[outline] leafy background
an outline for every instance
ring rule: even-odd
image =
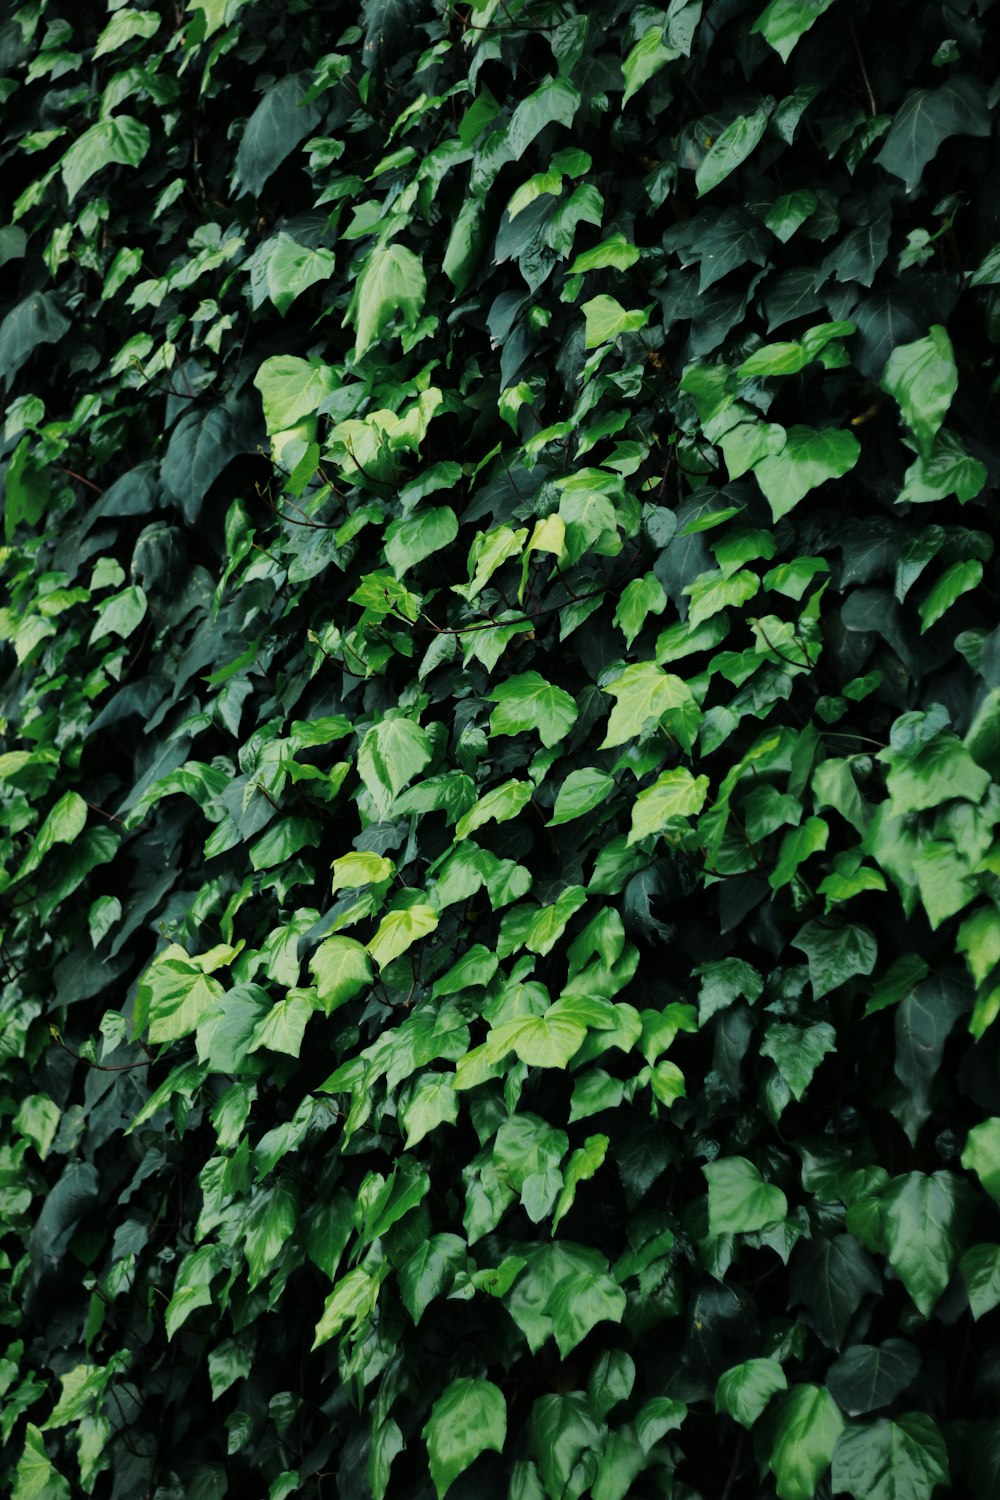
[[[0,23],[4,534],[0,1124],[4,1352],[0,1365],[0,1469],[14,1498],[576,1497],[993,1497],[1000,1477],[1000,1118],[996,1020],[1000,1007],[1000,641],[993,542],[1000,267],[997,8],[988,1],[674,0],[665,8],[613,3],[199,0],[188,7],[29,1]]]

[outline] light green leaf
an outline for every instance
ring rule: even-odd
[[[267,432],[271,435],[290,429],[303,418],[315,414],[322,401],[336,390],[337,378],[333,369],[317,360],[308,360],[292,356],[278,355],[265,360],[258,370],[253,383],[262,396]]]
[[[886,364],[881,379],[882,388],[897,401],[904,420],[915,438],[920,456],[926,461],[931,455],[935,438],[949,409],[958,385],[958,376],[951,344],[946,329],[940,325],[933,325],[925,338],[895,347]]]
[[[266,252],[265,271],[268,297],[282,316],[299,296],[310,287],[331,277],[336,265],[334,253],[324,248],[313,248],[299,244],[291,235],[281,232],[263,246],[262,255]]]
[[[372,979],[371,963],[364,947],[358,941],[338,935],[326,939],[315,951],[309,962],[309,970],[315,982],[319,1001],[327,1015],[357,995]]]
[[[783,1220],[787,1214],[787,1200],[782,1190],[764,1182],[757,1168],[747,1159],[738,1156],[718,1159],[703,1166],[702,1170],[708,1183],[709,1205],[709,1234],[753,1232]]]
[[[87,820],[87,804],[77,792],[67,791],[51,809],[35,836],[30,850],[14,878],[16,883],[34,871],[56,844],[73,844],[83,831]]]
[[[369,728],[362,739],[357,758],[358,771],[379,813],[387,812],[394,798],[429,762],[433,753],[427,732],[410,718],[396,717],[383,720]]]
[[[431,1475],[439,1500],[445,1495],[453,1482],[485,1449],[502,1452],[507,1430],[506,1402],[499,1388],[487,1380],[459,1379],[453,1381],[436,1401],[423,1431],[428,1451]]]
[[[994,1117],[974,1127],[969,1133],[961,1161],[964,1168],[977,1174],[984,1188],[996,1202],[1000,1203],[1000,1118]]]
[[[412,330],[420,320],[426,297],[426,279],[421,259],[411,251],[397,244],[389,244],[372,250],[358,279],[348,316],[356,329],[355,361],[359,360],[380,338],[398,314],[402,315],[405,326]]]
[[[29,1094],[21,1100],[13,1120],[14,1128],[32,1143],[40,1158],[44,1160],[51,1147],[62,1116],[61,1110],[46,1093]]]
[[[724,1412],[748,1429],[752,1427],[775,1394],[787,1389],[787,1379],[779,1363],[775,1360],[759,1358],[747,1361],[730,1369],[720,1376],[715,1391],[715,1412]]]
[[[744,569],[727,576],[721,571],[702,574],[682,590],[691,599],[688,621],[694,629],[727,607],[738,607],[754,597],[760,588],[760,581],[757,575],[750,570]]]
[[[526,731],[537,731],[544,746],[550,747],[564,739],[577,720],[577,708],[572,696],[562,688],[555,687],[533,670],[510,678],[487,695],[497,706],[490,717],[490,735],[513,735]]]
[[[609,1137],[602,1135],[595,1135],[588,1138],[569,1158],[563,1176],[563,1186],[556,1201],[552,1216],[552,1233],[572,1206],[575,1199],[576,1187],[580,1182],[592,1179],[604,1161],[609,1143]]]
[[[844,1427],[844,1420],[831,1395],[825,1390],[809,1384],[795,1385],[783,1398],[777,1412],[773,1443],[768,1463],[775,1477],[778,1500],[813,1500],[819,1481],[828,1469],[837,1440]]]
[[[337,1335],[343,1327],[372,1309],[377,1299],[379,1282],[360,1266],[344,1275],[327,1298],[315,1332],[313,1350]]]
[[[607,801],[618,788],[613,777],[594,768],[585,768],[570,773],[560,787],[556,797],[553,814],[546,826],[555,826],[585,815]]]
[[[137,586],[132,586],[98,604],[97,619],[90,636],[89,644],[92,645],[110,635],[116,635],[126,640],[144,619],[148,606],[144,590]]]
[[[150,146],[150,133],[147,126],[134,117],[119,115],[98,122],[85,131],[70,147],[60,162],[60,168],[68,197],[71,202],[90,179],[105,166],[112,164],[139,166]]]
[[[832,428],[818,430],[802,425],[795,425],[787,430],[785,446],[780,452],[767,456],[754,465],[754,472],[762,491],[770,504],[774,520],[778,521],[790,511],[814,488],[828,480],[841,477],[853,468],[860,454],[860,445],[852,433]]]
[[[330,889],[334,893],[341,889],[351,889],[370,884],[380,883],[391,879],[394,869],[393,863],[384,856],[367,851],[349,853],[334,860],[332,867],[333,875]]]
[[[640,250],[625,238],[620,231],[608,237],[593,249],[580,253],[565,274],[571,276],[584,273],[591,270],[609,268],[620,270],[627,270],[640,259]]]
[[[969,455],[958,438],[944,427],[936,433],[929,455],[925,458],[918,455],[904,476],[904,485],[897,498],[898,502],[922,503],[943,499],[954,494],[962,504],[975,498],[986,485],[987,471],[984,464]]]
[[[275,1003],[263,1019],[255,1026],[248,1051],[252,1052],[261,1048],[295,1057],[299,1057],[306,1026],[314,1011],[312,990],[291,989],[285,998]]]
[[[786,441],[786,430],[778,424],[755,422],[737,424],[719,437],[730,480],[735,480],[754,467],[761,459],[780,452]]]
[[[705,195],[725,179],[745,161],[761,141],[774,105],[773,97],[763,99],[751,116],[738,116],[713,142],[697,168],[695,178],[698,196]]]
[[[70,1500],[70,1488],[66,1481],[53,1466],[48,1456],[40,1429],[29,1421],[25,1427],[24,1446],[14,1474],[11,1500]]]
[[[491,821],[504,822],[516,816],[531,799],[534,788],[530,782],[510,780],[483,795],[474,806],[459,819],[455,828],[455,842],[460,841],[485,823]]]
[[[627,310],[614,298],[606,294],[601,294],[582,305],[585,321],[585,349],[592,349],[618,337],[624,332],[634,332],[646,326],[649,318],[649,310]]]
[[[612,681],[603,685],[603,691],[615,699],[602,748],[613,748],[639,735],[649,720],[658,720],[669,711],[694,703],[690,688],[681,678],[664,672],[651,661],[629,665]]]
[[[931,628],[952,606],[961,595],[977,587],[983,578],[983,565],[978,559],[954,562],[935,582],[920,605],[918,611],[922,620],[921,635]]]
[[[508,221],[512,221],[533,202],[543,195],[560,196],[563,190],[563,176],[561,172],[550,170],[545,172],[537,173],[515,191],[507,206]]]
[[[512,1050],[522,1062],[533,1066],[564,1068],[586,1038],[586,1027],[580,1022],[560,1012],[553,1006],[547,1014],[512,1017],[491,1029],[485,1045],[486,1055],[490,1060],[499,1061]],[[457,1078],[455,1086],[461,1086]]]
[[[124,9],[116,12],[101,32],[94,49],[92,56],[93,61],[107,54],[117,50],[135,37],[147,38],[155,34],[160,24],[160,17],[150,11],[140,11],[129,9]]]
[[[428,905],[419,903],[402,910],[387,913],[383,918],[374,936],[367,945],[367,950],[378,966],[383,968],[436,928],[439,920],[439,913]]]
[[[642,86],[669,62],[681,56],[680,50],[667,44],[664,39],[664,27],[654,26],[646,30],[621,64],[626,86],[622,101],[622,109]]]
[[[760,32],[786,63],[797,42],[828,9],[835,0],[773,0],[750,28],[752,32]]]
[[[452,1076],[443,1072],[423,1073],[398,1108],[398,1115],[405,1134],[405,1145],[409,1150],[439,1125],[446,1123],[454,1124],[457,1119],[459,1103]]]
[[[641,577],[632,579],[622,591],[614,616],[614,622],[621,630],[629,647],[642,628],[649,613],[661,614],[666,606],[666,596],[660,582],[652,572],[648,572]]]
[[[691,816],[701,811],[708,793],[709,778],[703,774],[695,778],[686,768],[674,768],[661,774],[655,783],[639,794],[633,808],[630,833],[627,841],[630,845],[664,829],[671,818]]]

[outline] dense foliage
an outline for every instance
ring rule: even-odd
[[[190,6],[29,0],[0,23],[0,377],[4,384],[2,891],[0,1485],[16,1498],[427,1497],[927,1500],[934,1490],[992,1500],[1000,1486],[1000,841],[1000,646],[995,530],[1000,259],[999,13],[990,0],[669,0],[665,7],[614,0],[191,0]]]

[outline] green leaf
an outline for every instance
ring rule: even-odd
[[[295,1231],[298,1218],[298,1205],[293,1191],[282,1183],[256,1194],[242,1225],[243,1245],[247,1262],[251,1290],[273,1269],[287,1248],[288,1242]]]
[[[520,160],[534,139],[548,124],[559,123],[566,127],[572,125],[581,97],[576,87],[565,77],[549,79],[520,102],[512,114],[506,134],[506,144],[512,160]]]
[[[391,911],[384,916],[374,936],[367,945],[368,952],[379,968],[383,968],[436,928],[439,920],[438,912],[428,905],[419,903],[399,911]]]
[[[627,310],[614,298],[606,294],[600,294],[581,306],[585,317],[584,349],[594,349],[605,343],[618,338],[623,333],[637,331],[646,326],[649,319],[649,310]]]
[[[87,804],[76,791],[67,791],[52,808],[34,836],[31,848],[13,879],[18,882],[35,871],[49,852],[58,844],[73,844],[84,831],[87,819]]]
[[[844,1421],[833,1399],[827,1391],[809,1384],[800,1384],[792,1388],[782,1399],[776,1413],[773,1442],[768,1462],[775,1477],[778,1500],[813,1500],[818,1483],[829,1467],[836,1443],[844,1427]]]
[[[584,273],[591,270],[610,268],[618,270],[627,270],[640,259],[640,250],[617,231],[592,249],[584,252],[577,256],[565,273],[568,277]]]
[[[748,1429],[753,1426],[775,1394],[787,1389],[787,1379],[780,1365],[775,1360],[758,1358],[747,1361],[730,1369],[720,1376],[715,1391],[715,1412],[724,1412]]]
[[[131,635],[146,616],[148,606],[144,590],[133,585],[101,602],[97,608],[97,618],[90,636],[89,644],[93,645],[111,634],[126,639]]]
[[[394,798],[431,760],[432,752],[429,738],[425,730],[409,718],[397,717],[383,720],[368,729],[361,741],[357,758],[358,771],[378,811],[383,814],[388,811]]]
[[[936,1487],[950,1482],[948,1457],[944,1439],[934,1422],[923,1413],[910,1412],[893,1421],[883,1418],[868,1424],[847,1427],[839,1437],[833,1458],[833,1487],[839,1493],[846,1493],[858,1500],[929,1500]]]
[[[958,385],[958,376],[951,344],[945,327],[934,324],[926,338],[896,346],[885,365],[881,381],[882,388],[896,400],[904,420],[914,437],[920,455],[925,461],[930,457],[936,436],[950,407]]]
[[[831,1024],[822,1022],[803,1027],[793,1023],[773,1022],[767,1026],[760,1050],[762,1055],[772,1058],[795,1100],[801,1100],[823,1058],[836,1050],[836,1032]]]
[[[271,435],[291,428],[303,418],[314,414],[324,399],[332,394],[338,384],[334,370],[321,362],[292,356],[278,355],[265,360],[258,370],[253,383],[260,392],[263,400],[266,429]]]
[[[983,578],[983,565],[980,561],[973,559],[954,563],[938,578],[919,607],[922,634],[932,627],[952,606],[961,595],[977,587]]]
[[[401,315],[406,329],[415,329],[423,311],[427,290],[425,273],[420,258],[411,251],[400,245],[390,244],[372,250],[358,279],[349,315],[356,331],[354,358],[357,362],[382,336],[397,316]]]
[[[68,331],[71,325],[59,306],[54,296],[46,292],[35,292],[18,303],[8,312],[0,326],[0,371],[7,386],[33,352],[43,344],[58,343]],[[9,489],[14,481],[14,459],[10,460],[5,477],[5,486]],[[17,450],[27,457],[30,445],[26,437]]]
[[[723,181],[747,159],[761,141],[774,106],[773,98],[764,98],[752,115],[737,117],[713,142],[696,170],[695,180],[698,196],[703,196]]]
[[[709,779],[704,775],[695,778],[684,767],[663,772],[652,785],[638,795],[633,808],[631,826],[627,841],[630,845],[644,838],[662,831],[668,826],[668,820],[675,817],[688,817],[701,811],[708,793]]]
[[[419,1323],[421,1318],[432,1300],[446,1292],[454,1282],[457,1273],[465,1267],[468,1257],[466,1242],[460,1236],[449,1233],[438,1233],[421,1243],[399,1272],[400,1297],[415,1325]]]
[[[788,1208],[787,1199],[780,1189],[765,1183],[756,1167],[745,1158],[738,1156],[718,1159],[702,1167],[708,1186],[709,1234],[716,1235],[726,1233],[749,1233],[785,1219]]]
[[[585,768],[570,773],[562,784],[557,794],[552,816],[547,825],[551,827],[568,822],[585,815],[605,803],[616,790],[617,785],[612,776],[593,768]]]
[[[95,123],[79,137],[67,151],[60,162],[60,168],[70,203],[91,178],[106,165],[117,164],[138,167],[150,147],[150,132],[146,125],[131,116],[119,115]]]
[[[991,1118],[976,1126],[969,1132],[961,1160],[963,1167],[978,1174],[983,1186],[993,1199],[1000,1204],[1000,1118]]]
[[[778,521],[792,510],[810,491],[828,480],[841,477],[853,468],[860,454],[860,445],[852,433],[832,428],[818,430],[802,425],[795,425],[787,430],[785,447],[779,452],[765,457],[755,464],[753,471],[762,491],[770,504],[774,520]]]
[[[659,581],[653,573],[646,573],[643,577],[634,579],[627,584],[621,595],[614,616],[614,622],[622,631],[628,645],[632,644],[650,613],[661,614],[666,606],[666,596]]]
[[[284,864],[305,848],[314,847],[319,843],[321,834],[320,825],[315,820],[301,817],[291,817],[276,820],[250,848],[250,862],[253,870],[263,870]]]
[[[904,475],[904,485],[897,498],[899,502],[921,503],[943,499],[953,494],[963,503],[975,498],[984,488],[987,478],[986,468],[980,461],[971,457],[956,436],[942,427],[934,438],[929,454],[925,457],[919,455]]]
[[[204,1015],[225,994],[219,981],[208,975],[177,945],[170,945],[151,965],[140,982],[140,997],[144,989],[147,993],[146,1007],[149,1018],[149,1038],[151,1042],[175,1041],[193,1032]]]
[[[577,707],[571,695],[563,689],[555,687],[536,672],[530,671],[510,678],[492,690],[488,698],[497,705],[490,717],[490,735],[513,735],[526,731],[536,730],[544,746],[550,747],[564,739],[577,720]]]
[[[978,910],[964,922],[959,930],[956,947],[965,954],[967,965],[977,984],[982,986],[1000,960],[1000,915],[993,906]]]
[[[378,1294],[379,1282],[361,1267],[357,1267],[341,1278],[326,1299],[323,1310],[315,1331],[313,1349],[335,1337],[346,1324],[359,1318],[374,1307]]]
[[[334,860],[332,867],[333,876],[330,890],[334,893],[342,889],[353,889],[370,884],[380,883],[391,879],[394,868],[392,862],[383,856],[366,851],[349,853]]]
[[[902,179],[910,193],[919,185],[925,166],[935,155],[944,140],[955,135],[988,136],[991,128],[991,117],[985,86],[969,73],[953,75],[939,88],[913,90],[906,97],[896,113],[884,144],[876,160],[885,170]]]
[[[455,1479],[467,1469],[482,1452],[488,1449],[501,1453],[506,1438],[507,1426],[506,1402],[501,1391],[488,1380],[459,1379],[453,1381],[436,1401],[423,1431],[428,1451],[431,1475],[439,1500],[444,1496]]]
[[[603,685],[603,691],[615,699],[602,749],[615,747],[638,735],[650,720],[659,720],[669,711],[693,703],[691,691],[683,679],[664,672],[651,661],[629,665],[612,681]]]
[[[978,1320],[1000,1304],[1000,1244],[979,1244],[967,1251],[961,1260],[960,1266],[974,1319]]]
[[[810,1321],[824,1343],[835,1350],[842,1345],[850,1323],[866,1295],[882,1295],[882,1280],[867,1252],[852,1235],[840,1233],[827,1238],[807,1240],[801,1243],[792,1264],[791,1291],[792,1301],[804,1304],[811,1316]]]
[[[702,574],[691,583],[685,586],[683,592],[690,597],[689,623],[694,629],[726,608],[741,606],[756,595],[760,587],[760,581],[757,575],[749,570],[743,569],[727,576],[721,571]]]
[[[920,1371],[921,1359],[915,1346],[901,1339],[888,1339],[881,1346],[855,1345],[848,1348],[830,1368],[827,1375],[827,1385],[842,1410],[852,1417],[887,1406],[910,1385]]]
[[[830,7],[835,0],[773,0],[750,28],[752,32],[759,32],[786,63],[797,42]]]
[[[669,62],[681,56],[681,51],[665,42],[664,27],[652,26],[647,29],[622,62],[622,69],[626,86],[622,101],[623,109],[642,86]]]
[[[793,940],[794,946],[805,952],[808,961],[810,982],[815,999],[819,999],[857,975],[871,975],[878,953],[877,941],[871,931],[864,926],[814,920],[804,925]]]
[[[455,842],[460,841],[488,821],[503,822],[515,817],[531,799],[533,788],[531,783],[511,780],[483,795],[474,806],[458,820],[455,829]]]
[[[48,1456],[40,1429],[29,1421],[25,1427],[24,1446],[15,1471],[11,1500],[70,1500],[70,1488],[66,1481],[53,1466]]]
[[[397,1110],[404,1131],[406,1148],[410,1149],[441,1124],[454,1124],[457,1119],[459,1103],[452,1077],[444,1073],[426,1073],[421,1075]]]
[[[586,1025],[553,1008],[547,1014],[515,1017],[501,1022],[491,1030],[485,1044],[487,1058],[498,1061],[513,1050],[522,1062],[533,1066],[564,1068],[583,1043],[586,1036]],[[463,1086],[460,1071],[456,1079],[456,1087]]]
[[[799,189],[783,195],[772,204],[765,218],[766,227],[783,243],[787,243],[801,225],[811,217],[819,204],[815,193],[807,189]]]
[[[790,882],[800,866],[813,854],[826,849],[829,833],[828,824],[821,818],[811,816],[798,828],[792,829],[783,839],[775,868],[768,879],[772,889],[777,890]]]
[[[786,442],[786,433],[784,428],[777,424],[758,422],[743,422],[730,429],[719,437],[730,480],[735,480],[751,469],[763,458],[780,452]]]
[[[312,991],[294,990],[289,991],[285,998],[275,1003],[264,1018],[255,1027],[249,1049],[250,1053],[262,1047],[294,1057],[299,1057],[306,1027],[314,1009],[311,997]]]
[[[930,1175],[914,1172],[893,1179],[883,1192],[883,1223],[888,1259],[921,1313],[928,1318],[944,1290],[959,1259],[972,1196],[968,1185],[954,1174],[942,1171]]]
[[[149,38],[159,29],[160,18],[152,12],[124,9],[114,14],[102,30],[92,53],[92,60],[96,61],[100,57],[117,50],[136,37]]]
[[[281,232],[262,247],[266,253],[265,272],[268,297],[282,316],[302,293],[317,283],[329,280],[334,273],[336,261],[333,252],[322,248],[313,248],[299,244],[291,235]]]
[[[626,1297],[624,1292],[605,1271],[580,1267],[570,1271],[553,1290],[547,1305],[547,1312],[551,1319],[553,1335],[563,1360],[576,1348],[599,1322],[621,1323],[626,1307]]]
[[[412,516],[398,518],[390,524],[385,533],[385,555],[397,578],[402,578],[408,570],[429,557],[445,549],[457,536],[458,522],[454,512],[450,508],[442,507],[424,511]]]
[[[365,948],[358,941],[342,936],[336,935],[326,939],[316,950],[309,961],[309,970],[315,983],[319,1002],[328,1015],[354,997],[372,981],[371,963]]]
[[[322,115],[322,107],[314,102],[305,102],[306,75],[290,74],[271,84],[246,122],[236,156],[235,174],[242,190],[258,197],[268,181],[299,143],[317,127]]]
[[[566,1166],[563,1185],[552,1213],[552,1229],[553,1233],[562,1219],[573,1205],[577,1185],[581,1182],[592,1179],[604,1161],[609,1144],[609,1137],[602,1135],[594,1135],[586,1139],[581,1147],[572,1153]]]

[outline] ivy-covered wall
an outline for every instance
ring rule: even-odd
[[[0,14],[0,380],[4,384],[0,874],[0,1486],[16,1500],[332,1500],[919,1500],[1000,1492],[1000,640],[997,568],[1000,9],[990,0],[673,0],[658,6],[615,0],[171,0],[29,0]]]

